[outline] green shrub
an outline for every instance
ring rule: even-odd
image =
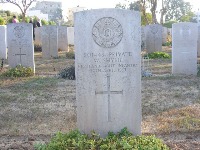
[[[5,25],[5,21],[1,16],[0,19],[0,25]]]
[[[151,59],[160,59],[161,58],[168,59],[172,58],[170,57],[172,56],[167,53],[163,52],[153,52],[151,53],[147,53],[149,54],[145,55],[145,57],[149,57]]]
[[[75,67],[73,66],[69,66],[71,67],[68,67],[60,71],[60,73],[58,75],[59,78],[62,78],[71,80],[75,80]]]
[[[38,150],[89,150],[87,149],[96,150],[113,150],[117,149],[124,150],[126,149],[131,150],[133,149],[138,150],[169,150],[169,148],[159,139],[154,136],[134,136],[126,129],[128,128],[123,128],[122,131],[116,134],[109,132],[107,137],[106,138],[102,138],[97,134],[94,132],[91,133],[91,135],[82,134],[77,130],[72,131],[66,134],[61,133],[57,133],[57,135],[51,139],[51,141],[47,144],[42,145],[42,144],[35,145],[35,149]]]
[[[49,25],[48,21],[42,19],[41,21],[42,25]]]
[[[199,64],[197,71],[197,76],[200,77],[200,66]]]
[[[71,52],[67,52],[66,55],[67,59],[75,59],[75,55],[74,51],[69,51]]]
[[[4,73],[3,72],[3,76],[10,77],[27,77],[35,75],[34,74],[33,70],[31,69],[33,68],[28,67],[24,67],[20,65],[19,65],[14,68],[9,69],[9,70]]]
[[[163,46],[172,46],[172,42],[167,42],[163,44],[161,45]]]

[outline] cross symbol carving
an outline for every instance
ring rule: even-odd
[[[95,91],[95,95],[100,94],[107,94],[108,98],[108,122],[111,122],[111,107],[110,104],[111,106],[110,102],[110,98],[111,94],[122,94],[123,96],[123,90],[121,91],[111,91],[110,86],[110,76],[107,76],[107,91]]]
[[[20,54],[15,54],[15,56],[20,56],[20,64],[22,64],[22,60],[21,57],[22,55],[26,55],[27,54],[22,54],[21,51],[21,47],[20,50]]]

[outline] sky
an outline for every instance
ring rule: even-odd
[[[92,9],[101,8],[114,8],[116,4],[120,2],[122,3],[126,0],[46,0],[49,1],[61,1],[63,6],[63,9],[65,9],[78,6],[79,5],[81,7],[85,7],[89,9],[92,8]],[[10,4],[0,4],[0,11],[3,7],[4,10],[9,10],[19,12],[19,10],[17,6]],[[184,0],[190,2],[193,7],[193,11],[197,11],[199,7],[200,10],[200,0]],[[136,1],[134,0],[127,0],[131,2]],[[32,4],[31,8],[33,6]]]

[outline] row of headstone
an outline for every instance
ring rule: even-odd
[[[162,30],[166,35],[167,29],[163,29],[161,25],[148,25],[145,30],[140,27],[140,13],[132,11],[117,9],[101,9],[75,13],[75,48],[76,90],[77,114],[77,127],[83,132],[88,134],[93,130],[97,132],[102,136],[105,137],[109,131],[117,132],[126,127],[135,135],[141,134],[141,54],[141,41],[146,37],[146,46],[149,51],[157,50],[161,50],[162,42],[167,39],[162,39]],[[193,23],[176,23],[178,24],[173,24],[172,33],[173,46],[172,47],[172,74],[197,74],[197,24]]]
[[[74,45],[74,27],[58,26],[50,26],[53,28],[58,28],[58,36],[57,34],[58,42],[58,49],[60,49],[62,51],[67,51],[68,49],[68,45]],[[40,45],[42,45],[42,31],[43,27],[46,27],[44,26],[37,28],[35,28],[35,44]]]
[[[76,91],[77,113],[77,125],[80,130],[85,133],[89,133],[94,130],[104,137],[106,136],[109,131],[118,132],[125,127],[135,135],[141,134],[141,74],[141,18],[139,12],[117,9],[102,9],[98,10],[92,10],[75,13],[75,50],[76,58],[75,62],[76,76]],[[173,42],[172,53],[172,66],[173,74],[197,74],[197,24],[193,23],[179,23],[173,24],[172,33]],[[8,24],[7,27],[8,58],[10,67],[14,67],[20,64],[24,66],[34,68],[33,31],[32,24],[19,23],[17,24]],[[58,48],[58,28],[54,26],[43,26],[41,38],[44,51],[49,51],[51,57]],[[147,26],[146,36],[147,40],[151,35],[155,37],[151,41],[155,50],[159,48],[156,44],[157,40],[162,43],[162,27],[155,25]]]
[[[7,39],[6,32],[6,26],[0,26],[0,59],[7,59],[7,42],[6,37]]]

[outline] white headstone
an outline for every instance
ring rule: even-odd
[[[6,40],[7,42],[6,37],[6,26],[0,26],[0,59],[7,59],[7,45]]]
[[[42,28],[41,27],[37,27],[36,29],[35,27],[35,42],[33,42],[37,45],[41,45],[42,43],[41,36],[42,32]]]
[[[60,49],[62,51],[68,51],[68,47],[67,34],[67,26],[58,26],[58,49]]]
[[[16,67],[17,65],[21,65],[25,67],[31,67],[35,72],[34,56],[33,37],[33,28],[32,24],[28,23],[21,23],[13,24],[13,23],[7,25],[7,35],[8,53],[8,62],[10,67]]]
[[[197,50],[197,56],[200,57],[200,26],[198,26],[198,37]]]
[[[162,25],[156,24],[152,24],[154,25],[150,25],[146,26],[146,44],[147,52],[149,53],[157,51],[161,51],[162,49]]]
[[[67,31],[68,41],[68,45],[74,45],[74,27],[67,27]]]
[[[162,27],[162,44],[165,44],[167,42],[168,32],[168,28],[166,27]]]
[[[146,49],[146,30],[144,26],[142,27],[141,28],[141,49],[144,50]]]
[[[53,26],[52,25],[48,26],[43,26],[39,28],[42,28],[42,57],[45,58],[51,58],[58,57],[58,30],[57,26]]]
[[[192,75],[190,74],[196,75],[197,73],[197,37],[198,31],[197,24],[195,23],[189,23],[185,22],[187,23],[177,23],[172,25],[172,73],[175,74],[181,74]]]
[[[102,137],[106,136],[109,131],[117,132],[126,127],[135,135],[141,134],[141,54],[140,56],[141,48],[141,25],[140,14],[141,13],[127,10],[115,9],[96,9],[98,10],[93,10],[75,13],[75,48],[76,88],[77,110],[77,126],[81,131],[89,134],[93,130],[99,133]]]

